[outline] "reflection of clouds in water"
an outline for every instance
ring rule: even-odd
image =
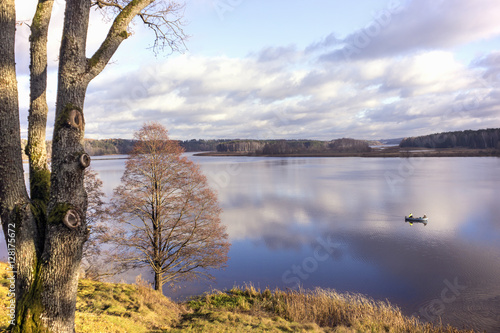
[[[499,323],[492,320],[500,315],[498,304],[500,300],[500,266],[498,250],[493,247],[483,247],[451,237],[428,238],[414,233],[399,234],[395,232],[385,233],[368,233],[345,231],[324,231],[323,238],[330,237],[345,244],[343,253],[355,261],[376,268],[376,272],[368,278],[377,280],[375,288],[370,290],[370,286],[358,286],[360,291],[382,299],[387,298],[402,307],[405,313],[409,315],[429,306],[436,299],[442,298],[444,286],[443,281],[450,281],[464,287],[456,298],[448,304],[440,315],[444,321],[458,326],[467,325],[472,328],[496,331]],[[345,288],[341,284],[335,288]]]
[[[494,203],[498,194],[498,185],[500,178],[494,170],[500,164],[497,158],[476,159],[472,158],[441,158],[437,159],[428,159],[418,164],[413,175],[407,178],[401,186],[403,190],[402,196],[411,200],[422,210],[419,214],[428,214],[434,230],[447,231],[451,230],[455,231],[477,216],[486,212],[498,209]]]
[[[309,224],[314,229],[318,224],[335,225],[340,228],[349,227],[371,226],[374,216],[381,222],[395,217],[391,201],[381,200],[387,190],[382,168],[366,171],[364,176],[359,170],[351,170],[342,159],[337,159],[340,165],[329,164],[322,158],[316,166],[317,159],[311,164],[307,163],[282,165],[278,160],[273,163],[274,168],[269,167],[270,163],[250,163],[242,167],[241,173],[232,180],[229,186],[218,194],[224,209],[223,217],[232,239],[259,238],[271,231],[279,230],[283,233],[301,230]]]
[[[347,215],[353,212],[364,214],[359,209],[360,204],[369,208],[378,202],[381,194],[380,187],[360,184],[358,190],[352,190],[352,183],[354,177],[345,182],[338,180],[335,169],[307,168],[308,164],[300,163],[283,164],[281,160],[272,163],[252,163],[243,167],[241,173],[232,180],[229,186],[219,193],[219,198],[223,206],[224,212],[223,218],[228,226],[228,230],[232,239],[253,238],[260,238],[269,231],[279,230],[283,233],[295,230],[302,230],[301,226],[334,223],[341,226]],[[380,178],[375,180],[380,185],[384,186],[384,179]],[[361,217],[358,222],[364,222]]]
[[[498,190],[495,181],[484,181],[491,175],[491,171],[485,175],[484,169],[476,165],[478,160],[441,158],[417,164],[414,173],[405,180],[396,193],[392,192],[385,180],[384,174],[387,169],[396,169],[402,159],[338,159],[330,163],[317,159],[310,164],[287,166],[292,169],[283,174],[279,168],[262,171],[258,164],[253,164],[233,181],[232,185],[225,194],[230,203],[246,209],[246,216],[254,214],[260,217],[251,223],[266,224],[270,223],[259,211],[271,210],[282,217],[288,223],[332,223],[346,227],[372,227],[375,222],[379,226],[390,227],[391,223],[410,212],[419,215],[428,214],[433,232],[442,232],[455,231],[480,215],[489,214],[493,216],[499,211],[494,201]],[[479,169],[482,173],[474,178],[469,173]],[[266,231],[265,226],[256,228],[255,238],[259,236],[259,230]],[[253,174],[253,179],[244,179],[246,171]],[[250,182],[251,186],[239,186]],[[239,232],[238,237],[244,236]]]
[[[500,291],[496,286],[500,284],[500,264],[497,245],[493,240],[500,238],[497,219],[499,208],[495,201],[498,196],[498,177],[492,171],[499,162],[495,159],[469,159],[454,158],[424,159],[415,164],[415,168],[393,192],[383,174],[388,170],[396,170],[404,159],[347,159],[303,159],[297,164],[293,159],[250,162],[241,166],[240,173],[232,179],[220,198],[224,206],[223,220],[227,225],[232,240],[251,239],[271,251],[292,250],[309,247],[312,252],[317,244],[318,233],[341,240],[344,246],[337,248],[332,259],[318,264],[318,269],[303,283],[327,286],[333,284],[336,288],[361,291],[382,299],[388,297],[404,307],[409,314],[439,296],[445,279],[452,280],[456,277],[467,286],[461,298],[447,306],[448,311],[442,315],[448,321],[460,324],[464,320],[458,313],[468,313],[467,307],[476,306],[484,308],[493,307]],[[403,221],[403,216],[411,212],[418,215],[428,214],[430,220],[428,226],[417,224],[411,226]],[[488,318],[475,313],[477,324],[489,327]],[[294,259],[299,266],[308,256]],[[354,275],[360,272],[367,274],[366,280]],[[334,265],[346,268],[345,272],[339,273]],[[489,244],[474,243],[489,238]],[[473,295],[489,295],[483,299]]]
[[[474,188],[475,181],[467,172],[475,162],[471,159],[461,159],[460,164],[453,159],[430,159],[425,163],[419,163],[414,174],[408,178],[399,193],[393,194],[384,179],[384,173],[387,169],[396,168],[401,159],[302,159],[296,164],[293,159],[261,160],[244,164],[239,175],[235,176],[227,188],[218,193],[224,209],[223,219],[233,240],[248,238],[252,239],[271,238],[277,242],[280,236],[288,241],[281,242],[290,246],[290,239],[295,239],[296,246],[303,244],[303,235],[316,232],[317,227],[345,229],[389,230],[400,224],[402,217],[411,211],[418,214],[426,213],[430,218],[429,225],[419,232],[425,234],[438,234],[444,237],[470,224],[471,217],[488,210],[493,215],[498,208],[494,203],[496,190],[495,181]],[[463,178],[474,182],[462,182]]]
[[[500,222],[500,207],[497,203],[500,192],[500,158],[431,158],[419,160],[403,182],[390,187],[385,176],[386,172],[396,172],[406,159],[360,158],[273,158],[191,157],[198,162],[218,193],[223,212],[222,221],[227,227],[232,243],[229,265],[225,271],[215,273],[218,282],[187,284],[183,294],[199,294],[213,285],[222,289],[246,282],[255,282],[265,286],[290,287],[282,282],[282,274],[296,265],[316,268],[302,282],[307,289],[315,286],[365,293],[378,299],[388,299],[402,307],[408,315],[440,299],[445,280],[458,282],[466,287],[455,301],[446,304],[442,320],[460,325],[466,320],[473,321],[479,328],[498,331],[500,300],[500,260],[499,256]],[[124,169],[125,160],[94,161],[91,165],[99,172],[104,184],[104,190],[108,196],[119,183]],[[319,238],[334,244],[327,260],[317,260],[317,268],[311,260],[319,244]],[[428,225],[404,223],[403,216],[411,213],[430,216]],[[134,273],[126,278],[133,281]],[[289,278],[297,276],[290,272]]]

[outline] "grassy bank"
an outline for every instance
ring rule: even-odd
[[[133,285],[129,284],[101,283],[82,279],[79,284],[77,304],[76,327],[77,332],[132,332],[136,333],[147,332],[411,332],[466,332],[450,327],[442,327],[429,324],[421,324],[416,319],[403,316],[400,310],[386,302],[377,302],[360,295],[338,293],[319,289],[299,292],[291,291],[269,290],[259,291],[252,287],[236,288],[223,292],[212,292],[183,303],[175,303],[141,282]],[[2,264],[0,268],[0,331],[5,331],[7,326],[7,277],[5,269],[6,265]]]

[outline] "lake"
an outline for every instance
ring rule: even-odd
[[[499,332],[500,326],[500,159],[494,157],[472,158],[277,158],[255,157],[199,157],[188,154],[191,159],[199,164],[219,198],[223,210],[222,221],[226,226],[232,244],[226,269],[212,272],[217,280],[184,284],[176,290],[164,289],[165,294],[177,300],[213,289],[221,290],[250,283],[259,288],[310,288],[319,287],[365,294],[378,300],[388,300],[402,309],[406,315],[418,315],[425,321],[450,323],[456,326]],[[100,174],[107,196],[119,183],[126,162],[122,159],[107,160],[95,157],[91,165]],[[405,223],[404,216],[411,213],[418,217],[426,214],[429,218],[428,225]],[[136,272],[120,277],[130,282],[134,281]]]

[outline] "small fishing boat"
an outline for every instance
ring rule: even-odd
[[[424,223],[422,224],[427,225],[428,219],[426,215],[422,216],[424,217],[406,217],[405,215],[405,221],[410,223],[411,224],[415,222],[420,223]]]

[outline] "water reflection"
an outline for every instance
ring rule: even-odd
[[[318,286],[365,293],[380,299],[387,298],[401,306],[407,314],[415,313],[427,320],[436,320],[438,315],[446,322],[481,329],[497,330],[498,324],[500,289],[499,224],[497,198],[500,193],[499,160],[495,158],[455,158],[423,159],[409,171],[403,174],[402,181],[392,186],[388,182],[386,173],[400,170],[404,159],[365,159],[353,158],[331,159],[254,159],[238,165],[238,172],[221,186],[215,181],[224,209],[223,219],[228,226],[230,236],[236,247],[228,271],[216,276],[232,275],[234,262],[244,261],[246,269],[240,267],[233,269],[247,274],[231,282],[253,281],[267,286],[290,287],[298,280],[305,287]],[[314,260],[314,252],[320,238],[329,239],[339,244],[332,255],[326,261]],[[445,303],[439,300],[444,289],[456,280],[459,286],[465,286],[453,302]],[[404,218],[409,212],[430,217],[428,226],[404,224]],[[223,163],[233,163],[234,159],[228,158],[223,162],[206,164],[200,159],[207,174],[215,175],[226,167]],[[230,287],[226,282],[217,283],[216,287]]]
[[[232,245],[227,270],[212,272],[216,281],[184,284],[181,289],[164,291],[172,297],[183,297],[204,292],[211,288],[222,289],[251,282],[260,287],[294,288],[298,281],[304,288],[321,287],[367,294],[378,299],[388,299],[401,307],[406,314],[416,313],[425,320],[436,320],[439,315],[445,323],[495,331],[500,331],[500,207],[497,200],[500,195],[500,158],[429,158],[425,159],[371,158],[261,158],[201,157],[191,156],[202,168],[212,186],[218,193],[223,212],[222,219],[227,226]],[[94,160],[93,165],[104,182],[105,192],[108,196],[119,183],[124,169],[124,160]],[[429,218],[428,225],[404,223],[404,216],[411,212],[418,216],[426,214]],[[132,272],[123,278],[132,283],[137,272]]]

